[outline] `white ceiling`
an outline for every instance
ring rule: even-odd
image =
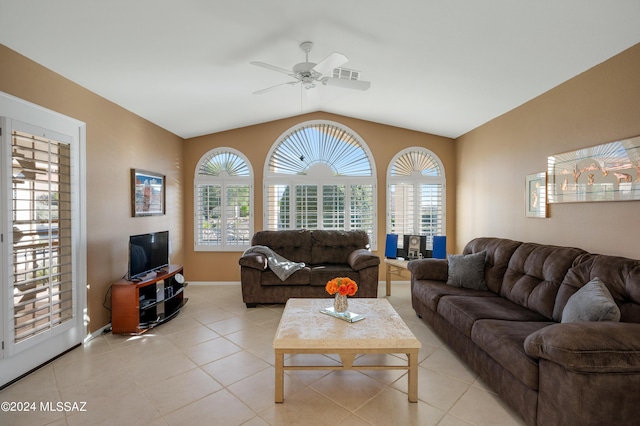
[[[162,127],[185,138],[256,124],[313,111],[323,111],[455,138],[512,109],[626,49],[640,42],[640,0],[337,0],[309,1],[297,0],[90,0],[0,0],[0,43]],[[337,50],[351,60],[344,66],[361,71],[360,79],[372,82],[367,92],[323,86],[304,92],[298,84],[255,96],[251,92],[291,80],[285,75],[248,64],[252,61],[261,61],[288,69],[305,58],[298,44],[308,40],[315,43],[309,59],[315,63]]]

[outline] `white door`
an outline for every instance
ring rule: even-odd
[[[84,316],[86,301],[86,260],[82,180],[84,167],[84,125],[78,122],[16,99],[0,96],[0,111],[5,115],[0,123],[2,134],[0,192],[2,199],[1,223],[2,227],[2,293],[0,297],[2,317],[2,358],[0,362],[0,387],[65,351],[81,343],[86,335]],[[2,111],[3,102],[14,107]]]

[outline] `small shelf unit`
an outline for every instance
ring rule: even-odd
[[[175,275],[183,273],[183,267],[179,265],[171,265],[163,270],[149,274],[138,281],[133,281],[122,279],[113,284],[111,292],[112,322],[112,334],[140,334],[177,316],[183,306],[187,303],[188,299],[184,295],[187,283],[179,283]]]

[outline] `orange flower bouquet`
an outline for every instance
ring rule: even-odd
[[[354,296],[358,289],[356,282],[349,278],[345,277],[337,277],[327,282],[325,289],[331,295],[338,294],[342,296]]]

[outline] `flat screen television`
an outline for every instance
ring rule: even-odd
[[[168,231],[162,231],[160,232],[149,233],[129,236],[129,256],[128,279],[133,280],[138,279],[150,273],[169,266],[169,235]]]

